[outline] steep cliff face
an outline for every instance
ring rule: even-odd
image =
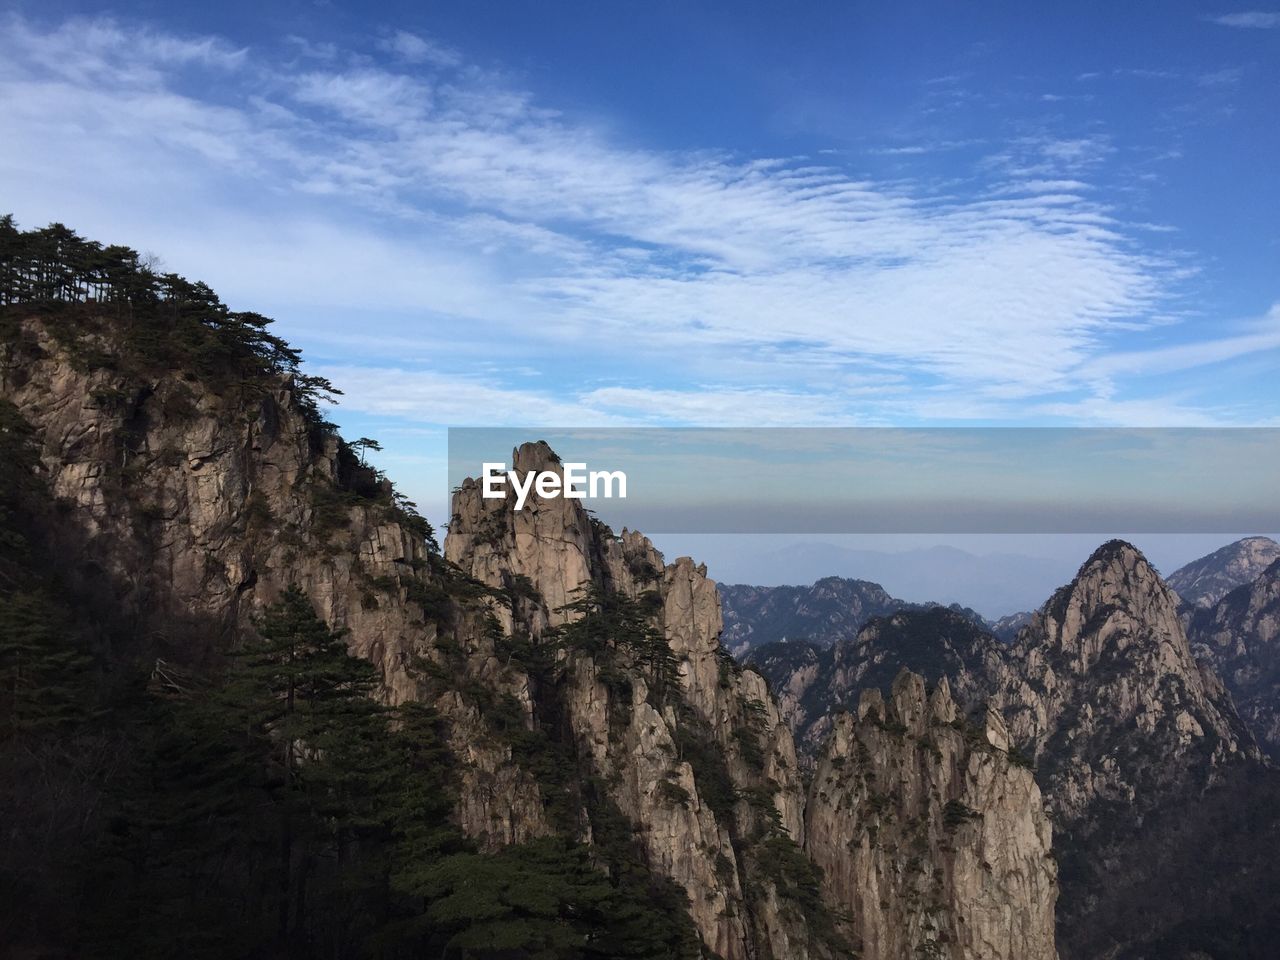
[[[554,833],[629,846],[639,836],[648,868],[684,887],[694,922],[708,949],[723,957],[828,956],[835,934],[813,927],[823,904],[801,902],[796,880],[754,851],[787,847],[798,854],[803,834],[802,794],[792,740],[760,676],[740,669],[717,643],[721,624],[716,586],[687,558],[667,568],[647,540],[628,531],[616,537],[568,500],[537,501],[520,513],[464,487],[444,558],[430,551],[422,522],[305,407],[287,376],[223,381],[149,368],[126,348],[127,337],[83,311],[55,333],[37,318],[20,325],[6,350],[2,390],[33,428],[65,521],[58,532],[76,578],[110,598],[139,641],[124,655],[201,666],[215,661],[288,584],[299,584],[329,624],[345,630],[351,650],[378,666],[387,702],[426,701],[439,709],[458,768],[456,820],[484,851]],[[567,609],[588,583],[633,602],[626,623]],[[531,470],[555,463],[545,445],[518,450],[516,467]],[[582,623],[605,628],[602,637],[560,633]]]
[[[248,398],[220,396],[205,383],[164,376],[146,380],[119,374],[106,364],[87,369],[39,323],[32,322],[4,374],[4,391],[38,432],[53,491],[85,534],[85,549],[107,576],[131,591],[119,601],[135,616],[157,622],[166,617],[233,629],[263,597],[273,595],[286,575],[302,581],[330,619],[348,626],[385,670],[386,685],[394,698],[413,695],[404,667],[416,651],[429,649],[431,628],[423,644],[420,621],[398,605],[362,604],[361,578],[410,572],[425,562],[426,544],[403,528],[390,507],[336,492],[340,469],[336,439],[317,441],[296,406],[290,384],[282,380]],[[204,646],[187,636],[171,652],[195,659],[209,654],[214,636]]]
[[[945,678],[928,694],[923,677],[904,670],[895,679],[887,702],[875,688],[864,689],[855,713],[840,711],[818,762],[807,811],[808,851],[823,871],[825,893],[838,908],[848,913],[859,936],[863,960],[903,960],[918,958],[1055,960],[1054,909],[1057,891],[1049,823],[1032,772],[1009,758],[1007,733],[998,714],[984,710],[976,726],[968,724],[960,714]]]
[[[298,583],[330,624],[346,630],[351,649],[379,667],[386,701],[428,700],[450,720],[451,745],[462,760],[460,820],[486,849],[552,832],[536,780],[512,761],[511,746],[492,736],[468,687],[515,700],[527,716],[531,711],[527,676],[498,658],[479,601],[458,603],[451,599],[468,592],[428,549],[421,523],[333,435],[317,430],[288,378],[256,379],[224,385],[203,378],[142,370],[113,326],[82,317],[71,335],[35,319],[22,325],[3,366],[3,392],[35,429],[51,487],[66,520],[60,531],[69,569],[87,590],[106,595],[145,642],[126,654],[199,666],[214,660],[288,584]],[[429,679],[449,675],[447,686]]]
[[[1246,725],[1273,759],[1280,759],[1280,560],[1276,560],[1257,579],[1228,593],[1210,607],[1197,609],[1190,618],[1188,634],[1197,657],[1223,679]]]
[[[667,567],[647,539],[625,531],[617,538],[568,500],[537,502],[516,513],[509,502],[482,499],[477,485],[468,480],[456,494],[445,556],[497,591],[527,582],[529,602],[515,609],[505,629],[553,642],[594,614],[579,601],[596,587],[650,603],[679,678],[675,699],[655,695],[656,682],[625,649],[597,650],[560,643],[564,679],[554,705],[544,690],[534,695],[537,709],[558,709],[618,809],[639,829],[651,863],[689,892],[694,920],[706,942],[722,955],[802,956],[827,947],[835,938],[817,936],[808,864],[798,856],[797,842],[821,870],[821,893],[868,958],[920,956],[1055,957],[1053,917],[1056,888],[1048,824],[1032,774],[1010,757],[1000,718],[993,713],[974,729],[960,718],[945,678],[932,698],[925,698],[923,678],[903,672],[889,704],[863,711],[856,735],[844,726],[832,734],[805,806],[791,735],[759,674],[736,668],[720,644],[721,619],[715,585],[686,557]],[[845,693],[892,680],[897,667],[883,652],[908,656],[913,643],[934,642],[931,671],[940,677],[949,668],[975,688],[959,650],[974,647],[994,656],[999,645],[960,614],[934,607],[911,619],[877,621],[858,645],[836,657],[832,681]],[[516,472],[559,470],[555,456],[543,445],[525,445],[512,456]],[[608,678],[622,664],[633,678],[621,694]],[[869,745],[875,758],[855,778],[838,772],[863,762]],[[541,595],[547,583],[561,609]],[[724,764],[717,775],[706,747]]]
[[[1227,545],[1204,557],[1183,566],[1169,576],[1166,582],[1184,602],[1195,608],[1209,608],[1231,591],[1254,581],[1272,564],[1280,559],[1280,545],[1268,537],[1248,537]]]
[[[1213,946],[1208,956],[1257,956],[1262,946],[1243,876],[1271,874],[1270,858],[1250,851],[1251,838],[1275,833],[1274,817],[1258,812],[1257,802],[1275,791],[1272,779],[1219,678],[1196,663],[1179,618],[1178,599],[1133,546],[1116,540],[1103,545],[1031,620],[989,680],[992,702],[1002,710],[1014,742],[1036,759],[1037,775],[1054,823],[1060,872],[1059,947],[1066,958],[1192,956],[1192,945]],[[1255,812],[1234,817],[1215,813],[1232,807]],[[1236,952],[1219,952],[1232,941]]]
[[[718,642],[722,626],[717,586],[687,557],[667,566],[647,538],[625,530],[618,537],[590,517],[577,500],[534,498],[519,512],[511,500],[486,500],[470,479],[456,492],[445,555],[474,578],[498,591],[520,585],[524,598],[511,608],[495,607],[505,631],[555,650],[558,680],[536,692],[536,709],[557,712],[572,735],[577,753],[642,840],[650,866],[679,884],[689,895],[693,919],[705,943],[722,957],[803,956],[828,951],[802,901],[762,852],[789,847],[798,858],[803,834],[803,798],[793,741],[760,675],[738,667]],[[657,633],[648,649],[640,639],[623,643],[624,630],[592,630],[615,593],[643,606]],[[559,459],[543,444],[526,444],[513,453],[514,471],[560,471]]]

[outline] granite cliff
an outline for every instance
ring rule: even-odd
[[[1049,823],[1032,772],[1009,756],[1008,736],[999,714],[982,708],[971,723],[958,708],[945,677],[930,692],[921,676],[902,669],[885,699],[875,687],[863,689],[855,712],[839,711],[818,759],[806,816],[810,855],[822,869],[827,895],[850,914],[865,956],[1053,960],[1057,957],[1053,929],[1057,889]]]

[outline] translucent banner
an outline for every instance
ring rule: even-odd
[[[449,484],[454,488],[470,477],[521,509],[536,509],[540,499],[573,496],[615,528],[626,526],[649,533],[953,533],[1242,533],[1280,529],[1280,429],[944,428],[579,429],[453,428],[449,430]],[[560,460],[539,471],[512,470],[514,448],[531,441],[545,441]]]

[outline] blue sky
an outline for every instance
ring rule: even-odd
[[[8,5],[0,22],[0,204],[27,226],[60,219],[89,236],[158,253],[168,268],[208,282],[234,307],[262,310],[347,395],[335,416],[348,434],[380,437],[386,470],[434,513],[443,487],[446,425],[1280,425],[1280,186],[1274,173],[1280,141],[1280,9],[1197,3],[1126,4],[516,3],[43,3]]]

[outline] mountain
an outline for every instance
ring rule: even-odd
[[[443,550],[426,522],[321,416],[325,383],[301,372],[297,351],[269,333],[265,317],[228,310],[206,286],[149,272],[130,249],[89,244],[61,226],[20,234],[4,220],[0,361],[0,816],[9,826],[0,853],[0,941],[19,956],[76,957],[718,957],[729,960],[847,956],[861,942],[866,960],[901,960],[941,950],[956,960],[1054,956],[1052,864],[1040,797],[1006,758],[976,748],[963,723],[921,739],[922,687],[908,678],[896,684],[882,718],[886,737],[863,731],[879,771],[868,795],[892,844],[868,855],[885,868],[929,879],[928,900],[910,883],[877,907],[863,855],[826,830],[831,792],[805,783],[790,732],[761,674],[737,664],[722,643],[718,588],[689,557],[669,564],[640,533],[611,531],[570,499],[484,500],[474,480],[457,489]],[[546,444],[525,443],[512,454],[520,473],[562,469]],[[897,831],[916,818],[923,848],[904,851]],[[986,866],[1015,866],[1023,881],[992,885]],[[927,758],[929,788],[905,776]],[[832,745],[831,766],[851,741]]]
[[[809,586],[787,586],[771,587],[728,585],[720,587],[725,624],[724,641],[734,655],[740,658],[748,657],[753,650],[777,642],[809,641],[819,647],[828,647],[844,639],[852,639],[869,620],[902,610],[939,606],[932,603],[917,604],[891,597],[878,583],[828,576]],[[984,628],[988,622],[976,611],[953,603],[948,608]]]
[[[969,713],[998,712],[1014,762],[1032,765],[1053,827],[1061,887],[1057,911],[1058,946],[1065,960],[1093,957],[1260,957],[1268,955],[1274,912],[1258,885],[1280,879],[1280,869],[1258,843],[1280,835],[1274,806],[1278,785],[1216,673],[1197,663],[1183,629],[1176,597],[1136,548],[1115,540],[1104,545],[1030,618],[1011,645],[946,610],[906,610],[869,622],[856,637],[826,651],[808,645],[774,644],[754,654],[796,732],[801,750],[822,765],[826,726],[837,731],[842,710],[857,710],[866,689],[881,687],[886,673],[908,669],[946,690]]]
[[[1167,578],[1167,583],[1187,604],[1197,608],[1211,607],[1231,591],[1254,581],[1280,557],[1280,545],[1268,537],[1248,537],[1223,547],[1178,569]]]
[[[741,585],[724,585],[720,588],[725,627],[722,642],[739,658],[754,648],[777,641],[810,640],[820,646],[828,646],[844,637],[852,637],[868,619],[893,612],[905,606],[905,602],[892,597],[877,583],[836,577],[826,577],[809,586],[760,587]]]
[[[1063,821],[1075,823],[1094,803],[1115,801],[1134,806],[1136,817],[1146,799],[1185,777],[1202,782],[1211,778],[1215,769],[1237,758],[1257,757],[1257,750],[1218,678],[1197,665],[1178,617],[1177,598],[1137,549],[1122,541],[1112,541],[1097,549],[1070,584],[1058,590],[1020,633],[1006,662],[998,663],[994,694],[1006,713],[1014,742],[1030,744],[1051,804]]]
[[[1189,619],[1188,634],[1198,657],[1221,676],[1247,726],[1273,759],[1280,759],[1280,560],[1276,560],[1252,583],[1237,587],[1210,606],[1196,609]]]
[[[794,733],[806,763],[815,755],[830,732],[833,715],[839,709],[852,709],[863,689],[885,689],[904,667],[921,675],[932,684],[947,676],[961,698],[973,697],[985,689],[988,659],[1003,657],[1002,644],[970,618],[942,606],[904,609],[888,617],[873,618],[854,637],[824,649],[813,644],[789,642],[769,644],[754,651],[747,661],[767,678]]]
[[[474,479],[456,489],[446,542],[320,413],[326,388],[257,314],[229,311],[206,286],[149,272],[129,249],[89,244],[60,226],[19,234],[6,219],[0,228],[0,804],[0,943],[19,957],[660,957],[1014,960],[1269,958],[1280,935],[1280,775],[1262,756],[1210,661],[1220,656],[1238,688],[1266,701],[1276,567],[1206,610],[1193,657],[1176,596],[1131,544],[1107,542],[1005,643],[966,611],[907,604],[868,619],[838,611],[840,582],[812,609],[802,589],[772,610],[844,631],[829,648],[805,641],[765,644],[745,667],[725,647],[718,585],[688,556],[669,563],[641,533],[604,526],[572,499],[486,500]],[[512,451],[517,473],[562,472],[556,453],[536,441]]]
[[[739,669],[720,644],[721,616],[715,584],[687,557],[668,567],[646,538],[625,530],[618,536],[589,516],[579,502],[566,499],[538,500],[517,513],[509,502],[482,499],[479,484],[468,479],[455,494],[445,557],[494,591],[519,590],[519,601],[496,611],[503,634],[537,646],[556,633],[569,640],[559,662],[546,664],[544,674],[525,675],[530,690],[524,710],[563,725],[563,737],[585,780],[597,780],[642,845],[647,863],[684,889],[701,942],[722,957],[828,955],[835,932],[816,897],[806,905],[795,878],[773,872],[780,858],[803,863],[803,795],[792,741],[759,674]],[[520,473],[560,470],[559,460],[545,444],[526,444],[513,453],[513,468]],[[655,630],[648,632],[643,614],[634,621],[635,639],[624,643],[625,632],[610,624],[606,612],[626,601],[655,614]],[[594,828],[585,810],[568,823],[587,837]]]
[[[994,635],[1006,642],[1012,642],[1021,630],[1033,617],[1033,613],[1028,611],[1023,611],[1001,617],[991,623],[991,630]]]
[[[797,542],[778,549],[746,551],[726,545],[707,562],[727,582],[776,585],[781,570],[790,584],[810,584],[832,576],[872,581],[894,596],[916,603],[937,602],[947,605],[957,603],[973,608],[987,618],[998,618],[1012,611],[1032,609],[1054,587],[1072,574],[1073,561],[1010,553],[978,554],[944,545],[900,551],[856,549],[820,542]],[[709,543],[707,549],[715,551],[717,544]]]

